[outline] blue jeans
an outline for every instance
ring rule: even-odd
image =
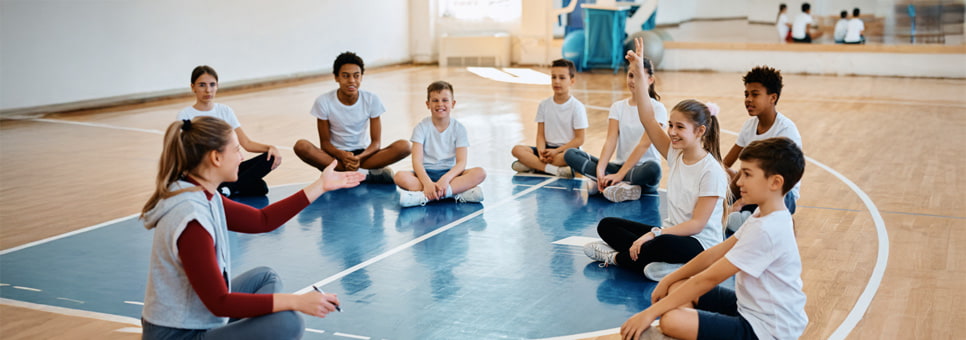
[[[661,167],[658,162],[650,161],[645,162],[632,168],[625,176],[623,180],[629,182],[634,185],[639,185],[642,189],[642,193],[649,194],[656,194],[661,178]],[[565,153],[564,157],[566,162],[574,171],[592,179],[597,180],[596,170],[599,162],[599,159],[582,150],[576,149],[568,149]],[[613,174],[619,171],[623,164],[613,163],[608,163],[605,169],[605,174]]]
[[[227,325],[211,329],[183,329],[154,325],[142,319],[142,339],[146,340],[161,339],[296,339],[301,338],[304,328],[304,323],[300,315],[294,311],[284,311],[259,316],[241,319],[231,319]],[[282,284],[277,274],[271,269],[267,267],[259,267],[248,271],[234,278],[231,283],[234,293],[270,294],[281,292]]]

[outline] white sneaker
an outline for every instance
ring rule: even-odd
[[[532,169],[522,163],[518,161],[514,161],[511,165],[512,170],[513,170],[517,172],[530,172],[534,169]]]
[[[570,179],[574,178],[574,174],[572,169],[568,166],[562,166],[560,167],[559,167],[557,172],[557,176]]]
[[[413,191],[399,190],[400,200],[400,206],[405,207],[422,206],[426,204],[428,200],[425,195],[421,192],[417,191]]]
[[[618,252],[611,247],[604,241],[595,241],[584,245],[583,249],[585,254],[590,258],[596,261],[605,263],[603,265],[616,265],[615,258]]]
[[[475,186],[455,196],[456,201],[462,203],[479,203],[483,201],[484,197],[482,188]]]
[[[636,185],[632,185],[626,182],[622,182],[608,187],[603,190],[603,196],[613,202],[620,202],[640,199],[642,190],[640,186]]]
[[[595,195],[599,193],[598,184],[598,182],[589,179],[584,181],[583,186],[586,191],[587,191],[588,195]]]
[[[369,169],[368,174],[365,180],[368,182],[373,183],[390,184],[394,183],[393,178],[393,170],[388,167],[382,167],[384,168]]]
[[[653,262],[646,265],[643,270],[645,277],[653,281],[659,281],[671,273],[683,266],[683,264],[675,264],[663,262]]]

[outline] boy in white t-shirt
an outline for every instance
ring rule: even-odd
[[[778,112],[776,108],[783,86],[782,76],[779,70],[766,66],[756,66],[742,78],[745,85],[745,106],[748,113],[751,118],[746,121],[740,130],[735,144],[723,159],[723,163],[732,179],[731,192],[735,201],[726,224],[729,230],[735,231],[756,207],[741,199],[741,195],[735,183],[737,179],[737,172],[731,168],[735,163],[742,149],[752,142],[758,140],[775,137],[785,137],[791,139],[799,148],[803,148],[802,138],[795,124],[785,116]],[[796,184],[785,197],[785,204],[790,213],[795,214],[797,201],[800,196],[800,182]]]
[[[734,236],[700,254],[684,266],[662,279],[652,293],[652,305],[628,319],[622,326],[621,333],[624,339],[637,339],[659,317],[661,332],[674,338],[691,339],[798,339],[809,321],[804,309],[807,298],[802,290],[801,271],[802,267],[791,216],[784,206],[784,196],[802,176],[805,163],[801,150],[789,139],[780,137],[755,141],[742,150],[740,177],[738,184],[745,199],[758,205],[756,212]],[[735,291],[717,285],[736,274]]]
[[[411,138],[413,171],[403,171],[396,174],[393,181],[400,187],[400,205],[404,207],[423,205],[430,201],[452,197],[459,202],[470,202],[477,203],[483,201],[483,193],[479,185],[486,177],[485,170],[479,167],[466,169],[469,142],[466,128],[456,120],[449,117],[456,104],[452,85],[444,81],[436,81],[428,86],[426,105],[432,115],[424,119],[415,127]]]
[[[579,148],[584,142],[585,129],[589,126],[585,106],[570,94],[570,87],[575,84],[576,67],[571,61],[564,59],[553,60],[551,67],[551,83],[554,95],[539,104],[536,118],[537,126],[536,146],[518,145],[512,149],[512,154],[518,160],[513,162],[512,169],[518,172],[529,172],[535,170],[549,174],[567,178],[573,178],[573,172],[564,159],[565,151],[571,148]]]
[[[833,35],[833,39],[835,43],[839,44],[844,43],[844,39],[846,34],[849,21],[847,18],[848,12],[844,10],[840,12],[840,19],[836,23],[834,27]]]
[[[317,126],[320,142],[320,147],[305,139],[298,140],[293,149],[298,157],[308,164],[322,170],[333,161],[338,161],[337,170],[353,171],[357,170],[367,175],[366,181],[378,183],[392,183],[392,171],[388,166],[410,155],[410,144],[404,140],[398,140],[381,149],[381,132],[382,128],[380,116],[386,111],[380,99],[374,94],[360,89],[364,70],[364,61],[353,52],[343,52],[334,60],[333,73],[340,88],[321,95],[315,100],[310,113],[317,118]]]
[[[810,43],[822,36],[823,32],[819,30],[810,14],[811,5],[806,2],[801,5],[802,12],[793,20],[791,33],[792,41],[798,43]]]
[[[859,18],[860,12],[859,8],[854,8],[852,13],[853,17],[848,21],[847,26],[846,32],[844,37],[843,42],[847,44],[861,44],[865,43],[865,39],[863,35],[864,29],[864,22]]]

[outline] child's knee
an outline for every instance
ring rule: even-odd
[[[298,155],[302,155],[307,153],[310,149],[315,147],[312,143],[304,139],[300,139],[295,143],[293,147],[293,151]]]
[[[397,153],[403,155],[407,155],[411,154],[411,145],[408,141],[404,140],[397,140],[397,141],[393,143],[390,147]]]
[[[660,327],[662,333],[673,338],[693,338],[688,334],[696,334],[697,330],[697,326],[696,311],[692,310],[686,310],[681,308],[677,308],[669,311],[662,316],[660,320]]]

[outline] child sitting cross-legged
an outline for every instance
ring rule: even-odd
[[[423,205],[430,201],[452,197],[459,202],[468,202],[477,203],[483,201],[483,191],[478,185],[487,177],[485,171],[478,167],[467,169],[466,165],[469,142],[466,128],[450,116],[455,103],[452,85],[444,81],[436,81],[427,87],[427,107],[432,115],[424,119],[415,127],[411,138],[413,171],[405,171],[397,173],[394,178],[394,182],[400,189],[400,205],[404,207]]]

